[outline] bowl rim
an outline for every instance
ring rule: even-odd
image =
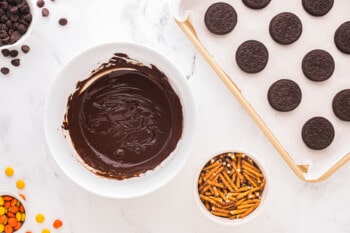
[[[12,44],[9,44],[0,46],[0,50],[9,49],[11,49],[20,45],[24,44],[24,43],[32,33],[34,25],[36,21],[37,15],[36,8],[34,2],[34,0],[24,0],[27,2],[30,9],[30,13],[32,14],[32,20],[27,29],[27,31],[24,35],[23,34],[19,40]]]
[[[64,167],[55,154],[54,146],[50,139],[48,110],[50,102],[53,97],[52,91],[49,91],[45,104],[44,121],[44,129],[46,141],[50,152],[56,163],[63,172],[66,175],[77,185],[90,192],[103,197],[121,199],[126,199],[135,198],[146,195],[159,189],[171,181],[183,168],[188,160],[194,144],[194,143],[190,141],[194,141],[197,123],[196,119],[197,115],[197,107],[191,87],[185,77],[180,71],[174,63],[157,51],[137,43],[125,42],[112,42],[108,43],[104,43],[91,47],[79,52],[63,65],[60,71],[52,81],[49,90],[53,90],[55,88],[56,84],[60,82],[60,77],[63,71],[77,59],[92,52],[106,47],[113,46],[118,50],[119,49],[127,53],[123,48],[127,48],[126,50],[132,48],[138,51],[145,51],[152,54],[157,60],[161,61],[162,66],[169,66],[176,73],[175,77],[179,77],[186,87],[186,90],[182,90],[186,95],[190,99],[186,99],[187,105],[193,108],[187,108],[188,115],[191,115],[191,119],[188,125],[190,125],[190,129],[183,131],[183,134],[179,141],[183,144],[184,132],[186,132],[187,140],[190,139],[185,150],[186,153],[172,172],[166,179],[158,179],[159,183],[151,188],[148,187],[145,191],[136,194],[122,195],[118,195],[117,193],[109,194],[93,189],[87,187],[79,182],[79,180]],[[166,74],[164,68],[153,63],[151,63],[157,66],[160,70]],[[151,171],[156,170],[168,159],[163,160],[156,168]],[[183,101],[178,89],[174,89],[179,96],[181,101]],[[119,181],[115,179],[111,179],[105,178],[114,182],[122,182],[126,180]],[[139,59],[135,56],[131,56],[132,59]],[[95,177],[104,178],[95,174]],[[150,61],[144,63],[147,64],[151,64]],[[169,82],[171,83],[172,78],[169,78]],[[174,151],[178,149],[178,144]],[[94,68],[98,67],[98,64],[94,67]],[[129,179],[137,179],[137,177]],[[186,104],[182,103],[183,107]],[[63,120],[63,114],[62,116],[62,122]],[[92,174],[89,170],[88,172]],[[183,113],[184,117],[185,113]]]
[[[195,201],[200,212],[210,220],[218,224],[228,226],[235,226],[242,225],[246,224],[252,220],[261,213],[265,206],[269,198],[268,192],[270,188],[269,180],[269,174],[266,168],[264,163],[256,156],[248,150],[244,149],[240,147],[224,147],[224,148],[216,150],[212,153],[208,154],[206,157],[198,167],[194,178],[193,187]],[[225,218],[216,216],[210,213],[205,207],[199,197],[198,186],[198,178],[200,174],[206,163],[207,163],[213,158],[221,154],[228,153],[230,152],[237,153],[243,153],[252,159],[256,163],[263,174],[266,181],[261,200],[261,202],[257,208],[251,213],[247,216],[243,218],[239,219],[234,219],[230,220]]]

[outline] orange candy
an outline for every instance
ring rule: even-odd
[[[63,224],[61,220],[57,219],[53,222],[53,226],[56,230],[57,229],[61,227],[62,227]]]
[[[5,233],[12,233],[13,231],[12,227],[8,225],[7,224],[4,228]]]

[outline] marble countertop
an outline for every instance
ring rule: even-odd
[[[25,194],[30,213],[27,228],[34,233],[48,227],[53,232],[71,233],[92,232],[156,233],[166,232],[170,233],[221,232],[237,231],[242,233],[257,232],[302,233],[306,232],[337,233],[350,232],[350,186],[346,179],[350,171],[350,165],[347,164],[324,182],[313,184],[306,183],[298,179],[244,111],[211,69],[176,25],[168,10],[168,0],[79,0],[46,2],[46,6],[50,11],[50,16],[46,18],[38,17],[32,33],[26,42],[32,49],[27,55],[20,54],[21,66],[17,68],[10,66],[10,59],[0,58],[1,66],[9,66],[12,72],[6,76],[0,75],[0,171],[9,166],[15,167],[15,175],[9,178],[0,172],[0,190],[8,189]],[[99,44],[116,41],[135,42],[154,49],[164,55],[178,67],[192,87],[199,113],[197,135],[193,152],[185,167],[171,182],[157,191],[143,197],[129,200],[108,199],[89,193],[72,182],[57,166],[47,147],[43,127],[44,106],[50,83],[63,66],[77,54],[83,50]],[[268,202],[260,215],[247,224],[236,226],[223,226],[211,221],[201,213],[194,199],[194,183],[198,165],[222,148],[239,147],[250,151],[264,162],[269,174]],[[63,219],[64,225],[59,231],[52,228],[52,221],[57,218]],[[44,213],[47,220],[41,224],[34,222],[35,213]],[[15,183],[17,179],[23,179],[26,183],[25,190],[16,190]],[[69,23],[66,27],[59,26],[57,22],[60,17],[67,17]]]

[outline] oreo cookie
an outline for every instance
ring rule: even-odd
[[[275,16],[270,22],[269,29],[271,37],[278,43],[284,45],[292,44],[293,43],[298,40],[302,33],[302,24],[300,20],[295,14],[288,12],[284,12]]]
[[[305,10],[310,14],[314,16],[323,16],[327,14],[332,8],[334,3],[334,0],[302,0],[302,3]]]
[[[271,85],[268,91],[268,100],[272,108],[273,108],[278,111],[284,112],[288,112],[293,110],[298,107],[301,101],[302,97],[302,93],[300,88],[298,84],[291,80],[287,79],[282,79],[277,81]]]
[[[258,41],[254,40],[248,40],[240,45],[237,50],[236,53],[236,62],[239,67],[244,71],[248,73],[257,73],[261,71],[266,67],[268,60],[269,54],[268,56],[268,51],[264,44]]]
[[[205,24],[209,31],[215,34],[219,35],[223,35],[228,33],[232,31],[236,25],[237,23],[237,14],[235,10],[230,4],[222,2],[218,2],[211,5],[207,10],[204,18]]]
[[[333,58],[328,52],[323,50],[317,49],[318,50],[313,50],[306,54],[303,59],[302,64],[302,69],[305,76],[310,80],[318,82],[327,80],[331,77],[334,71],[335,67],[335,63]]]
[[[335,135],[335,131],[333,125],[326,118],[320,117],[314,117],[307,121],[304,125],[302,129],[302,138],[305,144],[311,149],[317,150],[321,150],[326,148],[331,144],[333,140]]]
[[[333,111],[338,118],[344,121],[350,121],[350,89],[345,89],[336,94],[336,95],[333,100],[332,107],[333,107]]]
[[[339,26],[335,33],[334,40],[337,47],[341,52],[348,54],[350,54],[350,21],[348,21]]]
[[[265,7],[269,4],[271,0],[242,0],[245,5],[252,9],[261,9]]]

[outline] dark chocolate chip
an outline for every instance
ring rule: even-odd
[[[17,57],[19,53],[18,52],[17,50],[11,50],[9,53],[10,56],[13,57]]]
[[[304,56],[302,63],[302,70],[305,76],[309,79],[317,82],[324,81],[330,78],[332,75],[334,71],[335,67],[335,63],[332,56],[326,51],[318,49],[317,50],[313,50]]]
[[[5,49],[1,50],[1,52],[4,57],[8,57],[10,54],[10,50],[8,49]]]
[[[314,16],[323,16],[327,14],[331,9],[333,7],[334,1],[335,0],[302,0],[302,3],[305,10],[310,14]]]
[[[284,45],[292,44],[293,43],[298,40],[302,33],[302,24],[300,20],[295,14],[287,12],[283,12],[275,16],[271,21],[269,27],[270,34],[273,39],[278,43]]]
[[[12,7],[11,7],[9,11],[11,15],[12,14],[17,14],[18,12],[18,7],[16,6]]]
[[[36,3],[39,8],[41,8],[45,5],[45,1],[43,0],[38,0],[37,3]]]
[[[61,18],[59,19],[59,23],[61,26],[65,26],[68,22],[69,21],[65,18]]]
[[[220,35],[226,34],[232,31],[236,25],[237,23],[237,14],[235,10],[230,4],[222,2],[218,2],[211,5],[207,10],[204,18],[205,24],[210,32]]]
[[[4,30],[1,30],[0,33],[0,39],[4,39],[4,38],[8,37],[8,32]]]
[[[14,31],[12,35],[11,36],[10,43],[12,44],[16,42],[20,39],[22,35],[17,31]]]
[[[271,0],[243,0],[243,3],[250,8],[255,9],[261,9],[265,7],[269,4]]]
[[[25,15],[23,18],[26,22],[30,23],[32,20],[32,14],[28,13],[30,14]]]
[[[326,119],[322,117],[314,117],[307,121],[304,125],[302,129],[302,138],[305,144],[310,148],[316,150],[321,150],[326,148],[331,144],[333,140],[335,135],[335,131],[333,125]]]
[[[42,11],[42,16],[44,17],[48,17],[50,12],[49,11],[47,8],[43,8]]]
[[[288,112],[293,110],[297,108],[299,105],[301,101],[302,97],[302,93],[300,88],[298,84],[291,80],[287,79],[281,79],[272,84],[268,92],[268,100],[272,108],[273,108],[278,111],[284,112]]]
[[[241,44],[238,48],[236,52],[236,61],[238,66],[244,71],[248,73],[257,73],[263,70],[267,64],[268,60],[268,51],[266,47],[261,42],[254,40],[250,40]]]
[[[18,32],[23,35],[27,32],[28,27],[27,26],[23,24],[19,24],[18,28]]]
[[[22,44],[21,49],[23,52],[24,53],[26,54],[27,53],[30,51],[30,47],[27,45],[23,45]]]
[[[12,65],[17,67],[20,66],[20,59],[14,59],[10,61],[12,62],[11,63]]]
[[[1,68],[1,73],[5,75],[9,74],[10,70],[8,69],[10,68],[4,67]]]
[[[347,21],[339,26],[335,33],[334,40],[337,47],[341,52],[348,54],[350,54],[350,21]]]
[[[350,121],[350,89],[345,89],[336,94],[336,96],[334,97],[332,105],[334,114],[340,119],[344,121]]]
[[[5,1],[1,1],[3,2],[0,2],[0,8],[4,10],[7,10],[9,8],[9,4]]]

